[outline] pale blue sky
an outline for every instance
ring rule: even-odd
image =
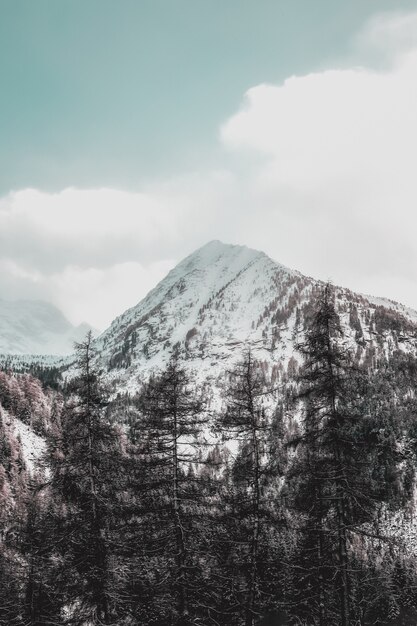
[[[29,186],[47,190],[58,190],[68,186],[95,187],[104,185],[131,190],[138,189],[144,180],[169,176],[178,172],[217,166],[223,157],[218,148],[218,128],[238,107],[244,92],[250,87],[262,82],[278,83],[289,75],[307,73],[346,55],[352,36],[372,13],[393,9],[417,8],[416,0],[167,0],[0,0],[0,194]]]

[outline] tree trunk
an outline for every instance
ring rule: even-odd
[[[174,422],[173,453],[173,502],[175,523],[177,555],[178,585],[178,603],[179,625],[184,626],[188,623],[188,617],[189,613],[188,606],[186,559],[186,550],[183,525],[182,525],[179,494],[179,476],[178,441],[178,418],[176,405],[174,405],[173,418]],[[173,402],[176,403],[175,397]]]
[[[255,410],[253,401],[251,385],[251,360],[248,364],[247,380],[249,397],[249,410],[252,418],[251,437],[254,475],[253,484],[252,512],[253,520],[251,548],[251,555],[249,581],[248,597],[246,615],[246,626],[253,626],[254,622],[258,581],[258,574],[257,570],[258,562],[259,537],[260,523],[260,464],[258,434],[258,416]]]

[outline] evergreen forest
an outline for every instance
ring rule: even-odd
[[[398,350],[375,363],[361,362],[345,342],[335,307],[333,288],[327,284],[319,295],[296,349],[301,365],[287,381],[271,384],[252,349],[244,350],[231,371],[224,371],[224,387],[219,402],[207,402],[204,385],[199,385],[178,352],[133,393],[114,393],[99,366],[91,333],[76,347],[77,369],[61,376],[49,369],[20,373],[4,367],[0,374],[0,626],[302,626],[417,625],[417,532],[413,533],[417,460],[417,358]]]

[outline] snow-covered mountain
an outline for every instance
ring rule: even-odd
[[[73,343],[82,339],[90,328],[87,324],[82,324],[76,327],[69,322],[58,308],[49,303],[39,300],[19,300],[11,301],[0,299],[0,354],[11,354],[15,355],[30,354],[48,354],[59,355],[70,354],[73,350]]]
[[[102,363],[122,388],[132,389],[153,370],[166,363],[173,351],[177,350],[202,380],[218,378],[239,358],[246,347],[250,346],[258,360],[263,362],[272,379],[280,378],[294,363],[294,344],[303,328],[304,320],[323,284],[275,262],[264,253],[241,246],[212,241],[196,251],[182,261],[137,305],[118,317],[96,342]],[[407,350],[417,336],[417,312],[389,300],[363,296],[342,288],[336,288],[337,304],[347,340],[363,359],[372,359],[377,354],[398,349]]]
[[[97,338],[96,345],[103,368],[114,382],[116,390],[135,390],[150,373],[166,364],[173,352],[177,351],[202,382],[220,380],[249,345],[273,382],[291,373],[298,359],[294,346],[301,337],[305,320],[323,283],[277,263],[262,252],[241,246],[212,241],[185,258],[140,302],[117,318],[105,332]],[[42,356],[71,354],[74,340],[81,340],[89,329],[86,324],[76,328],[52,305],[39,301],[8,302],[0,299],[0,354],[12,355],[17,367],[34,362],[64,368],[71,365],[72,360]],[[337,305],[346,339],[361,358],[370,361],[398,350],[415,350],[417,345],[417,312],[386,299],[360,295],[341,287],[336,287]]]

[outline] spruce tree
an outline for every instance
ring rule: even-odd
[[[61,432],[56,433],[50,444],[49,454],[52,474],[51,485],[55,499],[62,512],[59,524],[62,535],[58,543],[63,567],[68,575],[66,586],[68,624],[109,624],[117,613],[116,582],[111,560],[112,552],[113,523],[116,513],[118,493],[121,489],[120,464],[121,453],[118,433],[106,415],[107,394],[95,365],[92,336],[90,332],[84,341],[76,345],[78,374],[70,383],[70,394],[63,409]]]
[[[225,610],[225,619],[237,620],[244,619],[245,626],[253,626],[272,599],[268,597],[266,577],[277,571],[276,563],[271,567],[272,546],[276,543],[277,521],[272,502],[278,500],[278,480],[281,469],[279,460],[280,454],[279,442],[275,439],[274,454],[270,454],[273,429],[271,419],[266,408],[269,393],[261,372],[254,361],[252,354],[249,350],[230,374],[230,383],[225,391],[226,408],[216,421],[216,430],[221,433],[224,441],[229,441],[236,450],[234,461],[224,475],[226,482],[223,492],[225,499],[219,519],[225,529],[223,541],[223,555],[228,558],[222,562],[232,590],[229,605]],[[273,476],[275,483],[275,491],[270,483]],[[224,551],[224,546],[228,546],[228,551]]]
[[[54,511],[54,504],[50,496],[48,489],[44,489],[44,483],[35,478],[31,482],[30,489],[26,501],[26,520],[21,529],[19,540],[21,552],[26,564],[23,580],[24,596],[21,603],[21,612],[27,626],[41,626],[58,623],[62,620],[62,612],[65,605],[66,594],[63,588],[67,579],[65,572],[60,572],[59,559],[55,544],[60,538],[57,533],[56,518]],[[62,585],[58,584],[58,578],[62,576]]]
[[[375,430],[378,416],[369,412],[367,400],[368,387],[366,377],[354,363],[349,350],[345,347],[339,318],[335,306],[335,295],[333,289],[328,283],[321,294],[304,341],[298,348],[305,359],[300,378],[301,390],[299,397],[303,402],[302,420],[303,434],[295,440],[297,453],[288,479],[293,488],[292,508],[302,514],[303,528],[301,533],[299,558],[296,566],[299,572],[294,592],[301,615],[310,615],[313,623],[322,626],[330,624],[348,626],[355,623],[355,606],[350,603],[353,586],[352,548],[355,536],[361,536],[377,517],[382,499],[378,482],[374,480],[375,462],[371,433]]]
[[[206,418],[201,400],[185,369],[180,364],[174,356],[164,371],[150,379],[136,400],[138,415],[136,422],[131,424],[134,445],[132,451],[136,476],[134,487],[137,509],[132,518],[132,524],[137,523],[135,542],[140,549],[136,554],[137,574],[136,589],[141,590],[142,598],[137,598],[136,612],[142,613],[143,624],[152,621],[158,624],[173,623],[183,626],[193,623],[200,610],[198,606],[201,576],[204,568],[204,558],[197,549],[198,536],[203,508],[203,479],[198,470],[201,459],[198,451]]]

